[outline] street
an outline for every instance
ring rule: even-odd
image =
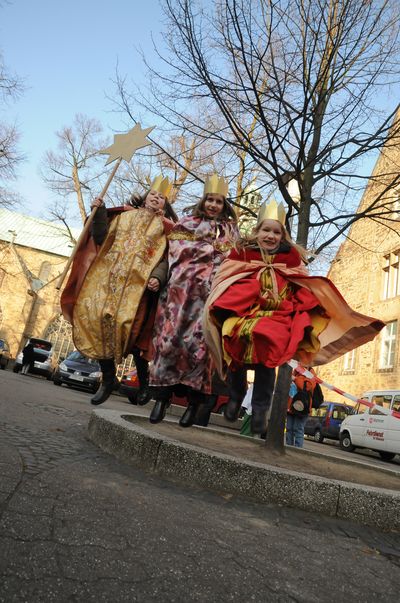
[[[400,534],[378,530],[340,520],[317,516],[288,508],[261,504],[195,487],[187,488],[120,463],[95,447],[86,437],[86,426],[92,409],[88,393],[56,386],[42,378],[0,371],[0,602],[129,601],[153,602],[298,601],[397,601],[400,584]],[[124,398],[113,396],[103,407],[128,411],[130,406]],[[321,445],[308,441],[307,447],[349,457],[334,445]],[[384,463],[365,454],[362,459],[399,471],[399,463]]]

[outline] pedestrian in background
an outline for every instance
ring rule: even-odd
[[[316,381],[294,371],[292,378],[292,383],[289,392],[288,406],[286,428],[286,444],[297,447],[302,448],[304,444],[304,436],[305,424],[312,408],[312,401],[314,390],[316,386]],[[306,368],[315,376],[315,372],[311,367]]]
[[[28,343],[23,350],[23,360],[22,365],[21,374],[28,374],[32,367],[32,365],[34,361],[34,347],[32,343]]]

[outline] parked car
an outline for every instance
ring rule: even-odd
[[[368,448],[379,453],[382,459],[386,461],[392,460],[396,454],[400,454],[400,418],[392,415],[391,410],[400,412],[400,390],[380,390],[363,394],[363,398],[377,405],[373,407],[368,407],[360,402],[354,409],[354,413],[346,418],[342,423],[340,430],[340,445],[342,449],[351,452],[358,448]]]
[[[138,391],[139,387],[139,383],[136,370],[137,369],[133,368],[123,375],[120,381],[119,392],[120,394],[128,397],[131,403],[135,404]]]
[[[32,343],[34,347],[34,361],[29,372],[45,376],[49,381],[52,377],[56,364],[53,354],[53,344],[49,341],[42,339],[31,337],[25,344]],[[16,374],[21,370],[23,362],[23,352],[21,351],[16,358],[13,370]]]
[[[99,363],[95,360],[90,359],[84,356],[78,351],[72,351],[59,365],[54,373],[53,378],[54,384],[60,386],[63,384],[73,387],[83,388],[96,393],[101,381],[102,375]]]
[[[2,370],[6,369],[10,359],[10,350],[8,344],[4,339],[0,339],[0,366]]]
[[[343,403],[327,402],[321,403],[321,406],[317,409],[313,409],[312,413],[308,418],[305,424],[305,435],[312,436],[317,443],[322,443],[325,438],[335,439],[339,440],[340,425],[345,418],[352,412],[353,408]]]

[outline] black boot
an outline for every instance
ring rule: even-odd
[[[227,383],[229,391],[229,399],[224,408],[224,416],[227,421],[232,422],[236,421],[238,419],[242,402],[245,396],[247,389],[247,369],[241,368],[235,371],[229,370],[227,378]]]
[[[99,405],[106,401],[109,397],[114,389],[116,370],[115,364],[113,359],[100,359],[99,362],[103,375],[102,382],[100,386],[94,395],[91,399],[91,405]]]
[[[154,424],[162,421],[165,417],[167,408],[169,407],[171,403],[172,389],[168,387],[155,387],[150,389],[151,395],[155,400],[155,404],[153,408],[149,418],[150,422]]]
[[[251,423],[251,433],[263,435],[266,433],[267,427],[266,417],[271,403],[274,387],[275,379],[275,369],[266,367],[264,365],[258,364],[255,369],[255,375],[252,398],[251,404],[252,408]]]
[[[187,395],[188,405],[186,409],[179,422],[180,427],[190,427],[194,424],[196,417],[197,412],[201,404],[205,402],[205,395],[201,392],[193,390],[189,390]]]
[[[151,393],[148,384],[149,371],[148,370],[148,362],[141,354],[140,350],[135,350],[133,354],[136,367],[139,384],[139,390],[137,394],[135,399],[137,404],[142,406],[146,404],[150,401],[151,397]]]

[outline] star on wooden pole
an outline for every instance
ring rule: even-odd
[[[114,140],[113,144],[106,148],[99,151],[100,154],[108,154],[109,157],[105,165],[106,165],[120,158],[128,162],[132,159],[133,154],[139,149],[151,144],[151,142],[146,138],[150,132],[154,129],[154,126],[142,130],[140,125],[138,122],[130,131],[124,134],[118,134],[114,135]]]
[[[110,184],[114,177],[117,170],[123,159],[129,163],[134,153],[139,149],[152,144],[146,137],[156,126],[146,128],[142,130],[141,126],[138,122],[132,129],[124,134],[118,134],[114,135],[114,143],[107,148],[97,151],[101,154],[108,154],[109,157],[105,165],[116,162],[99,197],[104,198]],[[86,222],[73,251],[57,283],[56,288],[60,289],[78,248],[90,227],[98,207],[93,207],[92,211]]]

